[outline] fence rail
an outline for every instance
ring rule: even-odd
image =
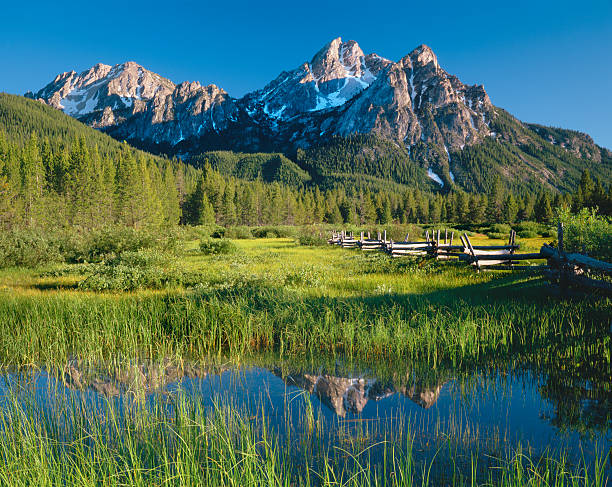
[[[516,232],[511,229],[507,245],[473,245],[467,233],[459,236],[461,244],[454,243],[454,232],[445,230],[442,234],[441,230],[426,232],[425,241],[410,241],[408,233],[403,241],[388,240],[386,231],[377,233],[376,238],[371,237],[370,232],[362,232],[357,239],[352,232],[333,232],[328,243],[346,248],[359,248],[364,251],[382,251],[393,257],[422,256],[439,260],[453,260],[466,263],[478,270],[522,270],[541,271],[552,282],[559,285],[562,293],[566,293],[569,286],[578,287],[582,289],[612,295],[612,264],[594,259],[582,254],[564,252],[563,241],[563,224],[558,225],[558,248],[545,244],[539,252],[523,253],[516,253],[520,246],[516,244]],[[530,265],[520,265],[523,261],[545,260],[548,264]]]

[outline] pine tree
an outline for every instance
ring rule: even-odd
[[[541,223],[550,223],[553,219],[554,214],[552,209],[550,196],[547,192],[543,192],[538,199],[534,209],[534,212],[536,220]]]
[[[488,200],[488,204],[486,212],[487,223],[497,223],[501,221],[502,215],[502,207],[503,191],[500,178],[497,175],[487,196]]]
[[[392,219],[391,206],[388,198],[383,198],[382,205],[379,210],[378,215],[378,223],[385,225],[391,223]]]
[[[27,144],[22,155],[20,172],[21,176],[21,180],[20,195],[23,201],[24,221],[27,227],[31,227],[35,225],[38,210],[37,206],[42,196],[45,183],[44,173],[44,169],[40,155],[37,137],[32,135]]]
[[[162,185],[163,189],[161,203],[162,201],[164,226],[169,227],[175,226],[179,223],[181,214],[178,192],[174,172],[171,166],[167,165],[163,172]]]
[[[518,214],[518,206],[516,201],[513,195],[509,193],[504,201],[502,212],[502,218],[503,222],[511,224],[515,222]]]
[[[215,224],[215,212],[213,206],[208,199],[207,195],[203,192],[202,197],[200,204],[200,210],[195,223],[201,225],[210,225]]]

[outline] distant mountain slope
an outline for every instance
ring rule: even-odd
[[[312,180],[311,176],[297,165],[282,154],[274,153],[239,153],[228,151],[215,151],[203,153],[189,160],[195,167],[201,167],[207,162],[222,174],[234,176],[242,179],[253,180],[259,179],[266,182],[279,182],[293,186],[306,184]]]
[[[121,148],[121,143],[109,136],[99,131],[95,130],[55,109],[20,96],[0,92],[0,129],[11,139],[19,139],[28,138],[33,132],[42,138],[47,137],[52,145],[70,144],[78,137],[85,136],[91,145],[96,144],[102,153]]]
[[[428,46],[421,45],[395,63],[376,54],[365,54],[356,42],[337,38],[328,43],[308,61],[292,70],[283,72],[263,88],[236,100],[215,85],[201,86],[198,82],[176,84],[132,62],[111,66],[99,64],[79,74],[73,71],[61,74],[40,91],[27,95],[64,111],[120,140],[126,140],[138,147],[159,153],[176,154],[185,159],[209,151],[229,150],[245,153],[283,153],[291,159],[299,159],[298,151],[305,150],[309,156],[299,164],[317,181],[344,174],[381,178],[401,184],[433,185],[443,191],[456,187],[472,191],[484,191],[498,175],[510,186],[530,190],[538,188],[566,190],[575,188],[582,169],[588,168],[607,185],[612,182],[611,151],[599,147],[586,135],[567,130],[525,124],[492,103],[482,85],[467,85],[441,67],[435,54]],[[337,152],[342,143],[337,138],[348,138],[345,148],[360,140],[360,155],[349,150],[339,159]],[[381,152],[381,139],[391,143]],[[391,146],[397,154],[387,159]],[[363,141],[374,143],[369,152]],[[248,176],[255,170],[251,160]]]

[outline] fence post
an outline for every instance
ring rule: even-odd
[[[565,297],[567,293],[568,282],[567,281],[567,274],[569,271],[569,267],[566,263],[566,259],[564,249],[563,223],[560,221],[558,224],[558,245],[559,259],[558,263],[559,267],[559,284],[561,296]]]

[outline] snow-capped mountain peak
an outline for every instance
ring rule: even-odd
[[[289,119],[301,113],[317,111],[342,105],[369,86],[376,78],[378,72],[391,62],[374,54],[365,56],[358,44],[352,40],[345,42],[340,38],[336,38],[327,44],[308,62],[291,71],[282,73],[265,87],[249,96],[249,112],[254,113],[260,110],[269,117],[275,119]]]
[[[144,68],[138,64],[130,61],[112,66],[100,63],[79,74],[74,71],[64,73],[56,77],[53,82],[35,94],[29,94],[33,98],[44,99],[51,105],[62,110],[69,115],[79,118],[104,109],[109,106],[113,109],[124,109],[131,108],[136,100],[148,100],[152,98],[158,93],[171,93],[175,85],[170,81]]]

